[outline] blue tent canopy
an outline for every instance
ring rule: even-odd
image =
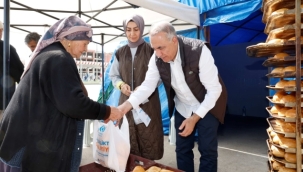
[[[201,24],[201,26],[210,26],[210,42],[212,46],[218,46],[230,44],[235,44],[247,42],[262,42],[266,39],[267,35],[264,34],[265,25],[262,21],[262,16],[263,14],[260,10],[262,4],[262,0],[205,0],[201,1],[193,0],[177,0],[181,3],[191,6],[199,8]]]
[[[252,13],[246,18],[243,20],[236,21],[229,23],[223,23],[215,24],[210,26],[210,42],[212,46],[218,46],[230,44],[236,44],[248,42],[263,42],[266,40],[267,36],[264,32],[265,25],[262,21],[262,17],[263,13],[259,10]]]
[[[262,4],[262,0],[205,0],[201,1],[197,0],[178,0],[178,2],[191,6],[196,7],[199,9],[200,15],[201,26],[206,26],[215,24],[220,23],[226,23],[244,19],[246,18],[252,13],[260,9]],[[204,15],[206,15],[206,19],[204,19]]]

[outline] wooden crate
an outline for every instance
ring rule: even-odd
[[[146,159],[139,156],[134,155],[130,154],[129,158],[127,163],[126,172],[132,172],[133,169],[137,166],[142,166],[146,171],[149,167],[154,166],[156,166],[161,168],[164,169],[170,170],[176,172],[183,172],[183,171],[155,162],[156,161]],[[79,172],[113,172],[115,171],[105,167],[104,167],[99,164],[95,163],[91,163],[80,167],[79,170]]]

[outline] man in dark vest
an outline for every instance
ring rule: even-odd
[[[220,122],[223,123],[225,114],[227,95],[225,87],[219,75],[210,51],[203,41],[184,37],[176,35],[174,27],[169,22],[161,22],[153,25],[150,30],[150,37],[151,45],[155,52],[149,62],[149,67],[144,81],[138,89],[131,95],[129,99],[119,106],[122,111],[127,112],[133,107],[139,106],[155,89],[159,80],[163,81],[167,96],[170,116],[175,115],[176,143],[177,164],[179,169],[189,172],[194,172],[194,156],[193,151],[195,139],[195,132],[197,129],[198,135],[198,149],[201,155],[200,160],[199,172],[217,172],[218,145],[217,140],[217,130]]]

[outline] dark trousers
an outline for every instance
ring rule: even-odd
[[[214,116],[209,113],[202,119],[197,122],[192,134],[186,137],[183,137],[178,134],[182,131],[178,129],[185,119],[176,109],[175,113],[175,117],[176,139],[176,145],[177,163],[178,169],[182,170],[186,172],[194,172],[194,155],[192,149],[194,148],[195,136],[195,131],[198,130],[198,149],[201,155],[200,160],[199,172],[217,172],[217,160],[218,154],[217,150],[218,146],[217,137],[217,133],[219,122]]]

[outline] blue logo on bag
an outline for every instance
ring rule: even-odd
[[[105,131],[106,127],[104,125],[100,127],[99,130],[99,131],[103,133]]]

